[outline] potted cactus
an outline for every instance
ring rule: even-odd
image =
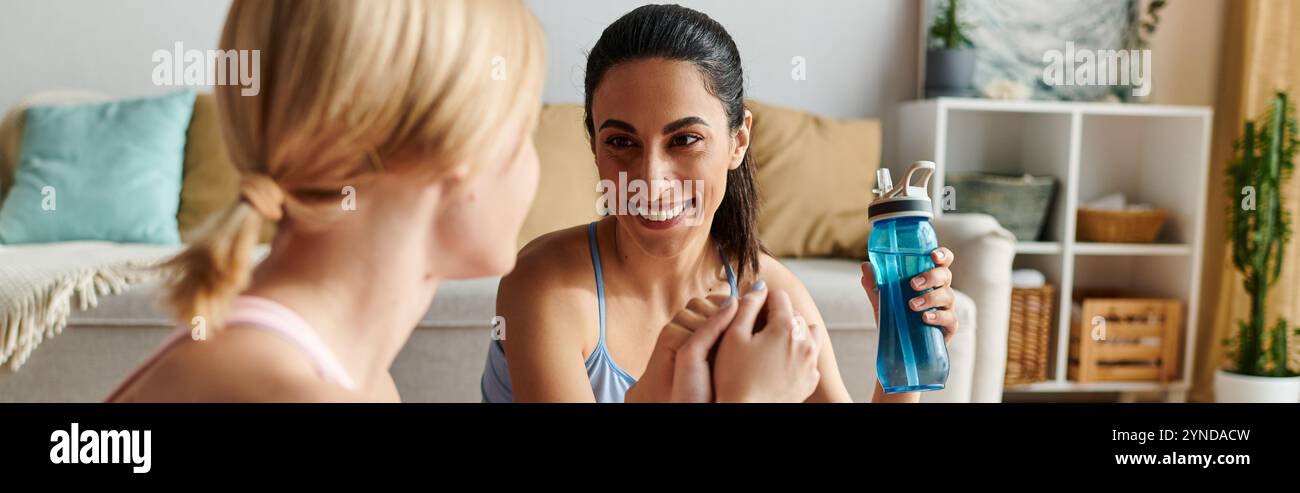
[[[973,77],[976,60],[974,46],[966,34],[971,26],[960,21],[959,16],[959,0],[947,0],[940,3],[928,33],[930,41],[926,56],[925,93],[927,97],[959,96],[969,96],[973,94]]]
[[[1228,366],[1217,371],[1215,382],[1216,400],[1220,402],[1300,402],[1300,373],[1287,366],[1289,357],[1288,334],[1297,331],[1283,317],[1271,322],[1266,319],[1266,300],[1270,288],[1280,276],[1283,251],[1291,236],[1289,213],[1282,208],[1281,187],[1291,173],[1300,144],[1295,117],[1295,109],[1286,92],[1277,92],[1268,111],[1254,121],[1246,121],[1243,137],[1236,142],[1236,155],[1227,169],[1230,201],[1228,232],[1234,267],[1243,274],[1245,289],[1250,299],[1249,319],[1238,321],[1236,332],[1226,340],[1229,356]]]

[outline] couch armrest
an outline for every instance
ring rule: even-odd
[[[976,357],[972,387],[971,402],[1000,402],[1005,372],[1007,337],[1011,297],[1011,275],[1016,239],[991,216],[983,214],[944,214],[933,221],[939,239],[939,243],[954,252],[953,287],[969,295],[977,306]]]

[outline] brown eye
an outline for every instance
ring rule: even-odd
[[[619,148],[625,148],[633,146],[634,144],[631,139],[623,136],[614,136],[606,140],[606,144],[612,147]]]
[[[702,139],[696,135],[686,134],[676,136],[670,141],[670,145],[675,146],[688,146],[697,142]]]

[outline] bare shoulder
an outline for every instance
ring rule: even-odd
[[[766,253],[760,253],[758,277],[762,278],[767,286],[785,290],[793,296],[795,291],[806,294],[807,290],[803,283],[793,271],[777,259]]]
[[[501,279],[497,294],[497,315],[504,317],[509,331],[505,344],[509,355],[511,342],[525,341],[524,345],[545,341],[562,341],[562,345],[586,346],[588,335],[596,332],[585,330],[569,330],[576,327],[592,327],[596,322],[594,273],[589,250],[586,224],[552,232],[533,240],[520,251],[515,268]]]
[[[351,392],[322,381],[308,357],[277,335],[261,330],[222,329],[207,340],[184,340],[165,353],[147,369],[123,396],[124,400],[151,402],[326,402],[355,400]]]
[[[590,258],[586,224],[552,232],[539,237],[528,243],[519,253],[515,268],[502,278],[498,294],[498,306],[504,301],[511,304],[543,302],[551,302],[580,295],[584,291],[594,291],[593,269]]]
[[[798,311],[806,317],[821,320],[820,314],[810,294],[802,280],[791,270],[777,259],[767,254],[760,254],[760,271],[758,275],[762,278],[769,289],[785,291]]]

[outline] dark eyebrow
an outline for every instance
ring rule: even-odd
[[[599,130],[611,127],[635,134],[637,133],[635,127],[628,123],[620,120],[612,119],[608,119],[600,125]]]
[[[669,134],[680,129],[691,125],[698,124],[708,127],[710,126],[701,118],[696,116],[689,116],[677,120],[668,124],[663,127],[662,132],[664,134]]]

